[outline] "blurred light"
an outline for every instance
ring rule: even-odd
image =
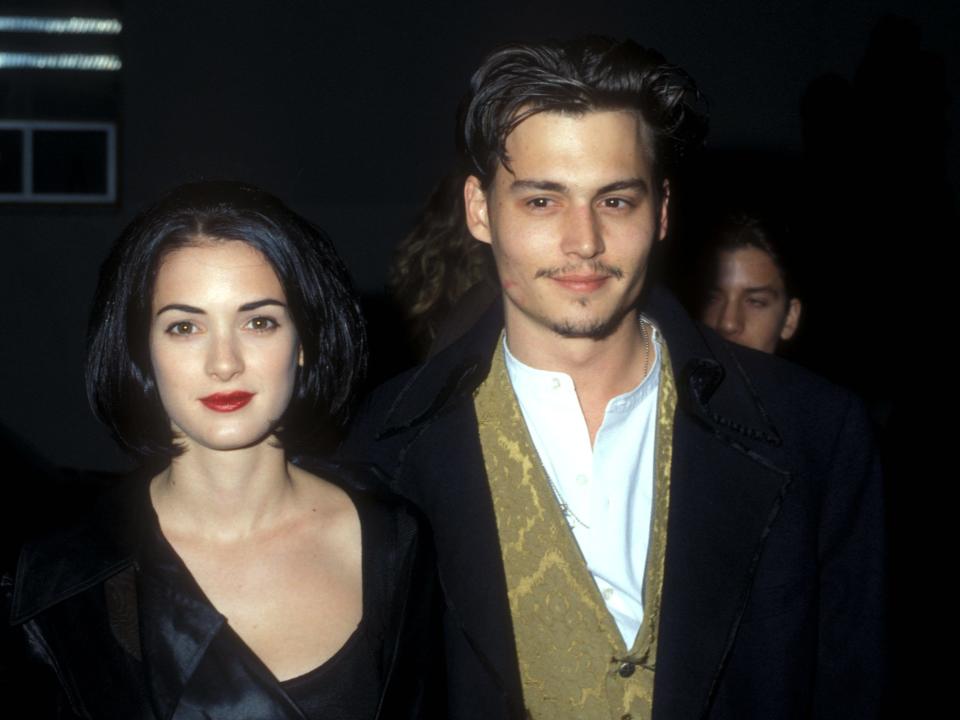
[[[76,34],[119,34],[123,28],[119,20],[110,18],[105,19],[76,17],[59,18],[0,16],[0,32],[41,33]]]
[[[117,71],[121,69],[122,65],[120,58],[116,55],[102,54],[49,54],[22,52],[12,53],[0,52],[0,69],[74,70],[93,71]]]

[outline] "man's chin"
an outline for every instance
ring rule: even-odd
[[[620,324],[621,318],[617,317],[603,320],[596,319],[575,321],[569,320],[563,320],[552,324],[552,330],[562,337],[573,339],[579,338],[586,339],[601,340],[611,335]]]

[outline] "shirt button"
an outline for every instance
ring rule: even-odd
[[[628,713],[621,716],[621,720],[632,720],[632,715],[629,713]]]
[[[603,503],[604,510],[605,509],[609,509],[610,505],[610,499],[608,498],[604,498]]]
[[[559,378],[553,378],[551,384],[553,389],[559,389],[561,386],[561,382]]]
[[[590,479],[584,474],[578,474],[576,477],[576,481],[578,485],[583,486],[587,485]]]
[[[618,674],[623,678],[628,678],[634,674],[636,667],[634,663],[629,661],[626,661],[621,664],[618,670]]]
[[[614,593],[613,589],[611,588],[607,588],[603,590],[602,595],[605,600],[609,600],[613,597]]]

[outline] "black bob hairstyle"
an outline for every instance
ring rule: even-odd
[[[589,36],[566,41],[554,41],[505,45],[488,54],[472,77],[469,92],[461,105],[458,133],[459,148],[484,188],[488,188],[500,163],[510,168],[505,146],[507,137],[524,119],[541,112],[579,113],[609,110],[631,110],[639,113],[650,144],[656,186],[674,172],[677,164],[692,149],[702,145],[707,129],[706,103],[691,77],[679,67],[668,64],[659,52],[639,46],[630,40],[618,41],[607,37]]]
[[[181,453],[160,400],[149,357],[148,338],[153,291],[158,268],[166,253],[204,240],[244,242],[264,255],[278,276],[303,350],[303,366],[298,368],[291,402],[274,431],[288,454],[326,442],[332,429],[344,418],[348,402],[366,366],[366,336],[362,317],[346,269],[330,241],[318,228],[286,207],[279,199],[255,187],[228,181],[205,181],[178,186],[133,220],[122,232],[102,266],[87,335],[86,388],[92,409],[124,448],[142,457],[172,457]]]

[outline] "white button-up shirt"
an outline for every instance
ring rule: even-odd
[[[504,353],[507,370],[531,438],[591,573],[628,649],[633,645],[643,618],[643,583],[650,532],[653,497],[656,419],[661,362],[657,333],[653,329],[651,342],[653,358],[652,369],[637,387],[609,401],[593,447],[572,378],[567,374],[528,367],[511,355],[504,337]]]

